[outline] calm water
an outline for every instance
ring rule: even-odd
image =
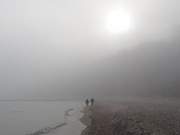
[[[80,107],[80,102],[0,102],[0,134],[3,135],[24,135],[31,132],[36,131],[42,128],[50,126],[55,124],[58,123],[64,122],[64,111],[70,108],[75,108],[75,109]]]

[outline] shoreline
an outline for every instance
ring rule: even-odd
[[[122,102],[110,102],[106,103],[102,102],[99,102],[93,106],[85,106],[83,105],[77,108],[70,108],[64,111],[64,123],[57,124],[53,126],[41,129],[37,131],[30,134],[25,135],[61,135],[59,134],[66,135],[117,135],[121,134],[126,135],[169,135],[171,134],[176,135],[180,134],[180,104],[175,104],[172,102],[166,103],[168,102],[142,102],[136,101],[132,102],[128,101]]]
[[[69,131],[73,129],[74,131],[74,128],[72,128],[77,126],[75,125],[80,125],[80,122],[83,125],[80,121],[80,118],[76,118],[79,117],[76,115],[81,115],[77,113],[82,113],[80,108],[76,109],[74,108],[70,108],[64,111],[64,122],[55,124],[47,127],[43,128],[31,133],[27,133],[26,135],[50,135],[63,134],[67,134],[67,135],[69,129]],[[77,135],[79,135],[78,133]]]

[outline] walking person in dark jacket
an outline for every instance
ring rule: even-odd
[[[87,98],[85,101],[86,106],[90,105],[89,104],[89,100]]]
[[[90,101],[91,102],[91,106],[95,105],[94,104],[94,99],[92,97]]]

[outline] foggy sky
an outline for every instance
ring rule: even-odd
[[[80,94],[80,96],[87,96],[88,93],[96,93],[97,86],[88,84],[92,80],[90,76],[92,72],[96,74],[103,74],[95,68],[103,66],[104,74],[103,79],[111,79],[106,74],[107,69],[104,68],[115,65],[110,71],[115,68],[117,72],[123,72],[128,79],[128,81],[118,77],[112,82],[118,82],[129,81],[128,77],[132,75],[135,77],[140,76],[148,80],[149,76],[148,72],[152,71],[148,67],[144,68],[147,59],[159,59],[159,62],[152,61],[153,67],[163,67],[163,65],[171,65],[179,62],[180,54],[170,60],[175,62],[169,63],[166,61],[169,56],[173,55],[175,50],[179,50],[179,44],[180,14],[180,0],[93,0],[89,1],[85,0],[8,0],[0,0],[0,99],[60,99],[65,97],[69,98],[74,94]],[[108,32],[105,27],[105,20],[108,13],[117,7],[126,9],[132,13],[133,21],[133,29],[127,33],[114,35]],[[133,85],[127,86],[138,87],[135,89],[145,89],[149,85],[141,87],[138,83],[132,81]],[[139,61],[138,74],[131,67],[136,67],[136,61]],[[179,64],[166,71],[178,71]],[[118,85],[118,89],[132,89],[124,86],[125,85]],[[141,52],[142,56],[132,60],[132,58],[136,56],[137,52]],[[124,65],[125,70],[118,67],[119,61]],[[154,56],[153,54],[155,50],[161,50]],[[127,65],[127,59],[130,55],[131,60]],[[173,76],[169,81],[170,83],[173,79],[177,82],[179,78],[175,80]],[[145,53],[140,49],[145,45]],[[99,82],[96,75],[94,81]],[[164,47],[168,48],[164,53]],[[103,64],[105,60],[109,64]],[[144,60],[140,61],[143,56]],[[162,70],[159,68],[158,73]],[[99,92],[103,91],[102,87]],[[112,61],[116,63],[112,65]],[[170,73],[171,76],[176,75]],[[170,47],[173,45],[177,47]],[[83,79],[84,75],[87,77]],[[112,88],[110,84],[108,87]],[[154,90],[155,84],[153,83]],[[158,55],[159,53],[164,55]]]

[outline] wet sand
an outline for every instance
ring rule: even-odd
[[[80,111],[84,108],[79,108],[75,110],[71,109],[70,109],[66,111],[65,112],[65,122],[66,124],[64,126],[60,127],[55,130],[53,130],[46,135],[80,135],[83,130],[84,130],[85,126],[86,125],[83,125],[80,121],[80,119],[83,115],[84,114]]]
[[[25,135],[80,135],[83,130],[84,130],[86,126],[80,122],[80,118],[85,114],[82,113],[83,107],[78,107],[80,108],[71,108],[67,109],[64,113],[64,122],[62,123],[57,123],[48,127],[46,127],[32,133],[31,133]]]

